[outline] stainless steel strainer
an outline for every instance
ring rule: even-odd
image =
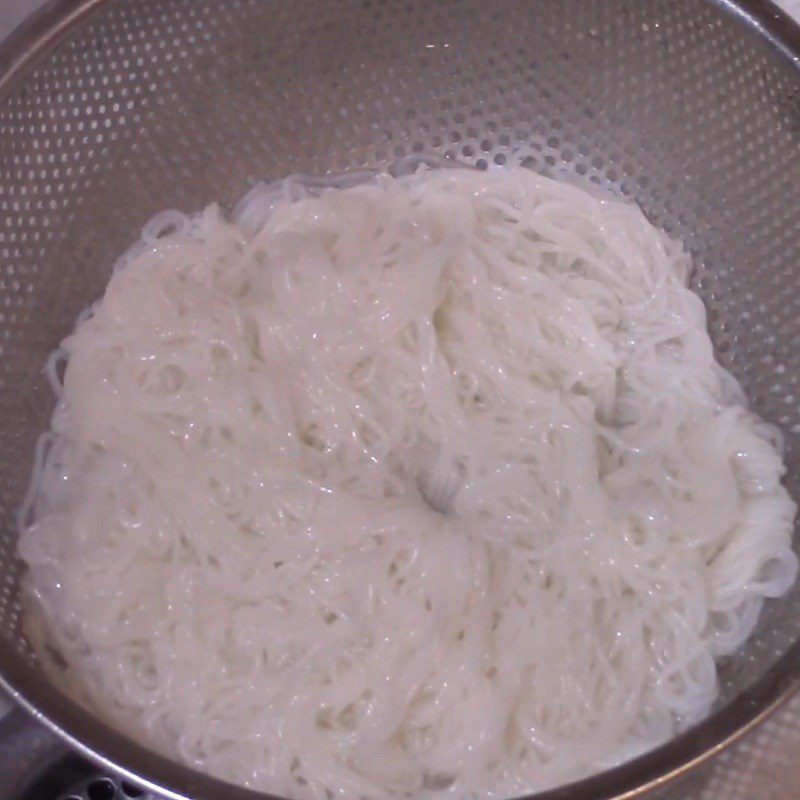
[[[261,796],[214,781],[140,747],[74,705],[47,683],[20,631],[13,519],[26,484],[35,439],[52,408],[40,367],[80,310],[101,292],[113,261],[151,214],[168,206],[196,210],[215,198],[230,206],[256,179],[385,165],[411,154],[442,156],[486,168],[519,162],[545,173],[562,170],[636,200],[655,223],[685,239],[696,260],[695,286],[705,299],[719,358],[740,378],[755,408],[787,433],[790,490],[800,499],[800,32],[769,2],[746,0],[55,0],[0,49],[0,672],[4,685],[45,723],[91,756],[172,798],[251,800]],[[723,692],[716,713],[697,728],[642,758],[587,781],[538,796],[538,800],[607,799],[659,783],[702,760],[764,716],[797,685],[800,675],[800,588],[767,608],[755,638],[722,666]]]

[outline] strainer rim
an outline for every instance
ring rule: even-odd
[[[240,787],[207,775],[157,753],[118,732],[60,692],[12,648],[0,647],[0,686],[43,725],[85,757],[169,800],[218,800],[283,800],[277,796]],[[579,781],[539,793],[524,795],[515,800],[576,800],[587,796],[597,800],[631,800],[677,779],[712,758],[764,720],[800,689],[800,644],[798,640],[753,685],[691,729],[639,757]],[[26,19],[0,46],[0,102],[4,101],[28,72],[92,14],[116,0],[51,0]],[[753,29],[798,68],[800,64],[800,25],[770,0],[707,0]]]

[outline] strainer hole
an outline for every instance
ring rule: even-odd
[[[473,156],[474,154],[474,150],[472,146],[470,145],[466,145],[462,148],[462,152],[464,156],[468,158]]]
[[[499,153],[495,155],[493,160],[496,165],[501,166],[506,163],[506,157],[503,153]]]
[[[114,800],[116,793],[116,787],[113,782],[105,778],[92,781],[87,785],[86,792],[89,800]]]

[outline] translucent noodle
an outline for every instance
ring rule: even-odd
[[[790,537],[796,508],[779,481],[784,471],[777,432],[746,409],[740,386],[715,360],[702,301],[686,286],[691,262],[681,246],[650,225],[637,208],[520,170],[422,170],[396,178],[368,173],[323,180],[300,177],[254,187],[228,222],[214,205],[193,218],[170,210],[147,224],[142,239],[118,263],[105,294],[55,352],[46,370],[60,401],[38,451],[31,491],[20,518],[30,624],[40,654],[60,682],[123,730],[204,771],[248,786],[298,798],[421,796],[506,797],[557,785],[648,749],[706,715],[717,693],[716,658],[735,651],[750,635],[764,599],[785,593],[797,575]]]

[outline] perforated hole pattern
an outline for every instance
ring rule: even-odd
[[[81,781],[72,786],[66,793],[61,794],[56,798],[42,798],[42,800],[158,800],[154,795],[118,779],[106,776],[94,776]]]
[[[694,0],[539,0],[535,3],[452,0],[127,0],[106,5],[20,83],[0,109],[0,637],[34,663],[19,629],[13,514],[25,488],[35,436],[46,424],[52,405],[40,371],[47,353],[69,329],[77,313],[101,292],[112,262],[149,215],[168,206],[194,211],[215,198],[228,207],[257,179],[386,165],[408,154],[438,155],[486,168],[522,163],[544,173],[567,172],[580,181],[601,184],[641,205],[652,221],[685,240],[696,260],[694,283],[706,302],[719,357],[742,381],[755,408],[787,433],[790,490],[800,498],[800,79],[794,65],[748,27],[713,3]],[[800,590],[768,608],[757,636],[724,669],[724,699],[751,683],[800,635]]]

